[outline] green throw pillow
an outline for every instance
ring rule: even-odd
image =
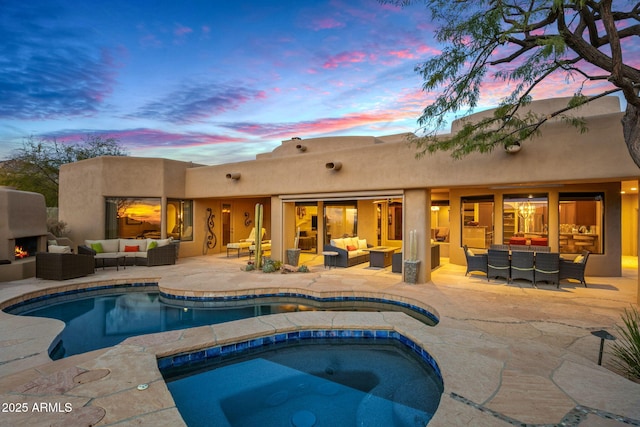
[[[150,242],[147,248],[147,250],[150,250],[157,247],[158,245],[159,244],[155,241],[151,241],[153,242]]]
[[[104,251],[104,250],[101,243],[100,242],[96,242],[91,244],[91,248],[97,253],[103,253]]]

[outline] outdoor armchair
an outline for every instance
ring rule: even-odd
[[[481,272],[487,274],[487,254],[474,254],[465,244],[463,247],[467,263],[467,270],[465,276],[473,272]]]
[[[563,259],[560,259],[559,280],[568,279],[572,279],[580,281],[586,288],[587,286],[585,279],[585,271],[587,262],[590,252],[585,250],[572,261]],[[559,288],[559,281],[558,286]]]
[[[36,255],[36,277],[51,280],[64,280],[86,276],[94,273],[94,259],[93,255],[65,253],[52,253],[38,252]]]
[[[250,253],[250,249],[251,245],[255,244],[256,238],[256,231],[255,227],[253,227],[247,239],[241,239],[237,242],[232,242],[227,244],[226,249],[227,253],[227,257],[229,257],[229,250],[237,250],[237,257],[240,257],[241,250],[246,250],[248,255]],[[262,231],[260,239],[262,240],[266,232],[266,228],[262,228]]]

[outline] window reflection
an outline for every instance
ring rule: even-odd
[[[470,197],[462,199],[462,220],[463,224],[462,241],[462,245],[466,245],[471,248],[488,248],[491,244],[493,240],[494,226],[494,205],[493,196],[482,196],[480,197]]]
[[[167,200],[167,237],[171,237],[177,240],[188,241],[193,240],[193,201],[189,200]]]
[[[161,198],[122,198],[114,197],[105,199],[106,218],[105,223],[105,238],[136,238],[140,239],[149,238],[158,239],[162,237],[161,220]],[[193,240],[193,200],[168,200],[167,205],[166,236],[179,240]]]
[[[324,206],[324,218],[325,244],[329,244],[332,238],[336,238],[357,236],[357,206],[356,202],[346,202],[342,203],[336,202],[327,202]]]
[[[106,238],[159,238],[161,233],[160,225],[161,221],[161,207],[159,198],[106,198]]]
[[[520,245],[533,245],[548,246],[548,199],[546,194],[528,195],[505,195],[503,199],[503,238],[505,244]]]
[[[585,250],[599,254],[603,253],[603,193],[560,193],[559,216],[559,241],[561,253],[579,253]]]

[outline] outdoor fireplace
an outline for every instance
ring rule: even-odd
[[[44,198],[41,194],[29,192],[19,191],[9,187],[0,187],[0,234],[0,281],[18,280],[35,276],[35,254],[39,251],[46,251],[47,240],[46,217],[46,207]]]
[[[35,255],[38,250],[39,237],[35,236],[25,237],[15,239],[14,259],[22,259],[35,256]]]

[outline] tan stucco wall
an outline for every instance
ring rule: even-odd
[[[637,238],[638,232],[638,194],[622,195],[622,212],[623,212],[621,225],[622,243],[622,254],[626,256],[638,256],[638,242]]]
[[[81,244],[86,239],[98,239],[104,237],[105,219],[105,197],[146,197],[171,198],[185,198],[185,171],[193,164],[164,159],[125,157],[112,157],[108,156],[85,160],[75,163],[62,166],[60,172],[59,219],[70,225],[70,239]]]

